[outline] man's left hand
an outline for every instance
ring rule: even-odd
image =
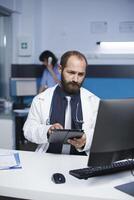
[[[68,142],[69,144],[73,145],[76,149],[80,149],[84,147],[86,143],[86,134],[82,134],[84,135],[82,137],[78,139],[78,138],[69,139]]]

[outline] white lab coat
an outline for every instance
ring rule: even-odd
[[[34,98],[26,121],[23,128],[25,138],[32,142],[39,144],[36,151],[42,152],[46,152],[48,148],[49,144],[48,143],[47,132],[51,125],[49,124],[48,123],[50,117],[51,111],[51,102],[54,91],[57,85],[55,87],[49,88],[35,97]],[[97,114],[99,105],[99,101],[100,99],[92,93],[87,90],[81,87],[80,92],[81,101],[82,105],[83,117],[84,124],[83,122],[82,128],[84,131],[86,135],[86,144],[83,150],[81,151],[87,151],[87,153],[89,152],[91,145]]]

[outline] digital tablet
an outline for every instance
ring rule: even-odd
[[[81,138],[84,133],[84,131],[80,129],[53,129],[51,135],[50,133],[49,140],[48,138],[49,143],[65,143],[63,144],[67,143],[67,140],[70,139],[77,138]]]

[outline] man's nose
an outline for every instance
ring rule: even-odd
[[[76,73],[73,77],[73,81],[76,82],[78,82],[78,75]]]

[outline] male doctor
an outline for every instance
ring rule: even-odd
[[[30,141],[38,144],[37,151],[41,152],[58,153],[64,153],[78,155],[86,155],[90,149],[94,131],[99,104],[99,98],[89,91],[83,88],[82,84],[85,78],[86,73],[87,61],[84,55],[77,51],[68,51],[62,55],[59,69],[61,74],[61,84],[53,87],[49,88],[35,97],[34,98],[26,121],[23,129],[25,138]],[[68,140],[68,146],[69,151],[62,151],[64,145],[60,144],[49,144],[48,139],[52,129],[64,129],[65,119],[65,113],[67,105],[67,96],[71,97],[70,105],[71,103],[71,129],[83,129],[84,133],[82,137],[78,139],[76,138]]]

